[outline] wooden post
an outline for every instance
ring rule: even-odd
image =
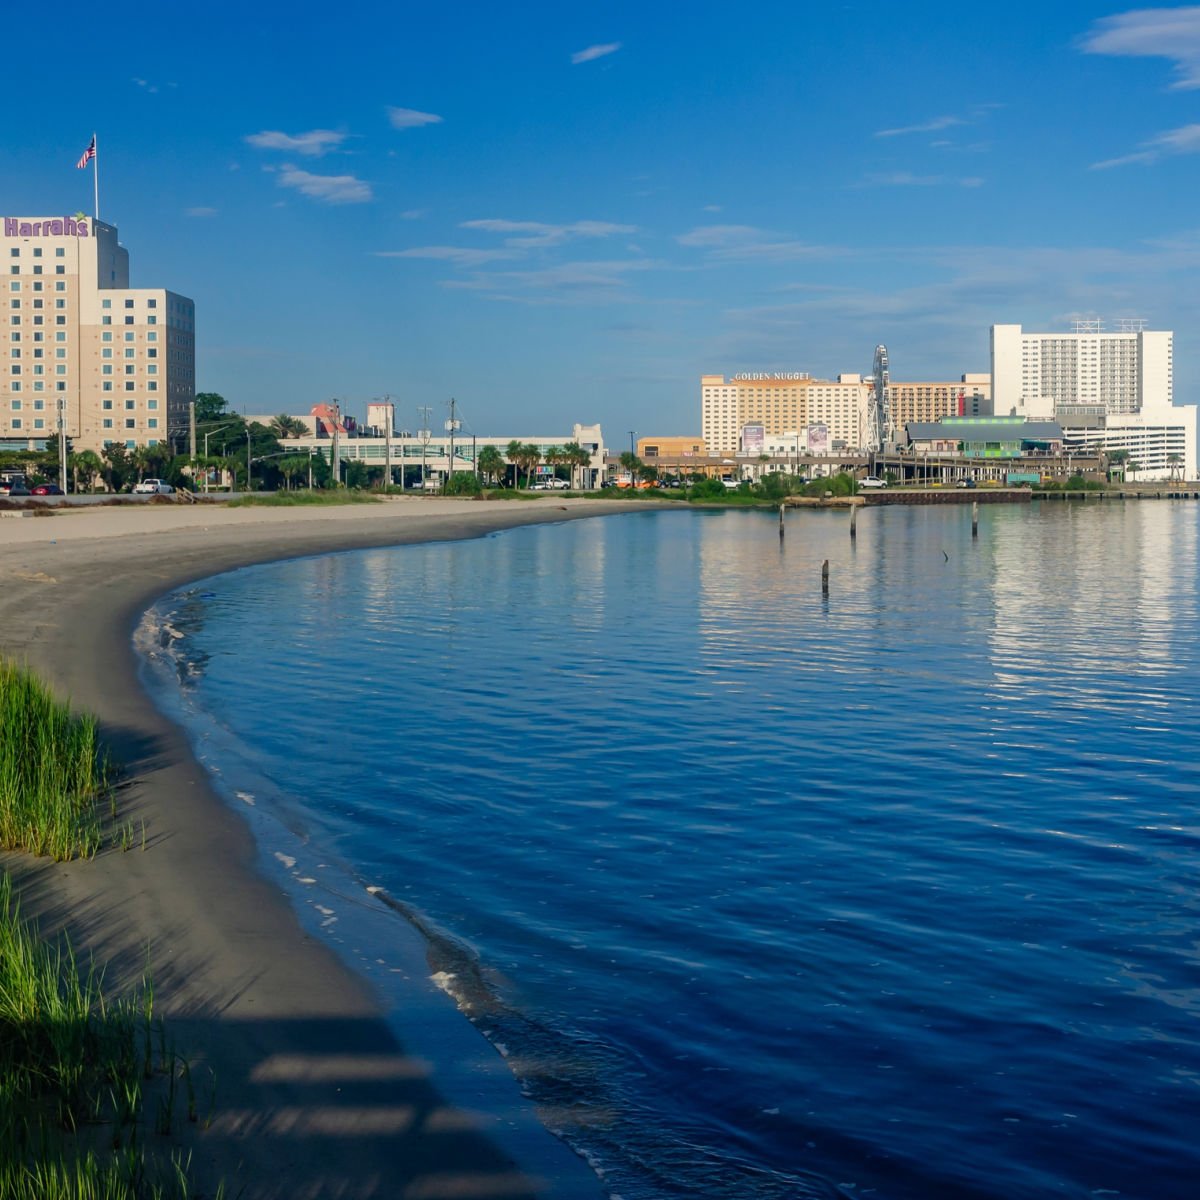
[[[784,540],[785,534],[785,505],[781,503],[779,510],[779,538],[781,542]]]
[[[822,577],[822,589],[823,595],[828,595],[829,589],[829,560],[824,560],[822,566],[821,579]]]
[[[858,506],[853,504],[851,507],[850,536],[851,540],[856,540],[856,521]]]
[[[972,537],[978,537],[978,501],[972,501]]]

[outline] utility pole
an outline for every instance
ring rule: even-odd
[[[189,458],[194,461],[196,454],[196,413],[195,400],[193,399],[189,404]]]
[[[67,469],[66,434],[65,406],[66,402],[65,397],[58,397],[58,422],[59,444],[60,474],[60,484],[64,493],[68,492]]]
[[[251,443],[251,435],[250,428],[247,424],[246,430],[247,444],[247,492],[252,491],[252,476]]]
[[[392,450],[391,446],[392,430],[394,422],[393,415],[393,407],[391,403],[390,394],[385,394],[386,415],[385,438],[385,457],[386,461],[385,476],[385,492],[392,486]]]
[[[421,488],[423,493],[425,489],[427,468],[426,467],[426,453],[429,440],[429,418],[431,410],[430,406],[418,406],[417,411],[422,414],[424,424],[418,431],[421,441]]]
[[[449,439],[449,453],[447,483],[453,475],[454,471],[454,437],[457,424],[455,413],[456,405],[455,399],[451,398],[449,402],[450,415],[450,419],[448,423]]]
[[[340,404],[337,400],[333,400],[330,406],[332,413],[332,461],[334,484],[335,489],[341,485],[340,470],[340,447],[339,443],[340,411]]]

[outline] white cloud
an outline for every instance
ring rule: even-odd
[[[400,129],[416,128],[443,122],[443,118],[439,115],[401,107],[389,106],[387,110],[389,120],[393,128]]]
[[[403,211],[399,215],[402,220],[417,220],[427,216],[427,210],[419,209],[411,209]]]
[[[297,168],[289,164],[284,164],[279,173],[279,185],[294,188],[309,197],[327,204],[344,204],[369,202],[373,197],[370,185],[352,175],[328,176],[317,175]]]
[[[1200,89],[1200,6],[1135,10],[1099,19],[1080,40],[1081,49],[1086,53],[1119,56],[1166,58],[1173,63],[1177,77],[1172,87],[1178,89]]]
[[[279,150],[297,153],[307,156],[319,157],[339,147],[348,137],[347,133],[320,129],[294,135],[290,135],[280,131],[265,131],[245,136],[246,143],[258,149]]]
[[[504,219],[478,219],[462,222],[462,228],[488,232],[521,235],[504,238],[505,245],[517,248],[531,248],[558,245],[576,238],[602,237],[637,232],[637,226],[587,220],[564,224],[555,224],[527,221],[515,221]]]
[[[621,42],[601,44],[595,44],[572,54],[570,60],[572,64],[577,65],[598,59],[615,53],[623,47]]]
[[[206,218],[215,216],[217,213],[217,208],[202,206],[198,206],[185,209],[185,215],[194,218]]]
[[[409,259],[420,259],[444,261],[463,267],[473,267],[483,265],[492,261],[511,259],[518,256],[512,251],[483,249],[440,245],[432,245],[396,251],[376,251],[374,257]]]
[[[135,77],[131,80],[135,85],[151,94],[157,94],[159,90],[158,86],[152,84],[148,81],[144,79]]]
[[[1158,135],[1141,144],[1139,149],[1126,155],[1092,164],[1091,170],[1100,170],[1131,164],[1151,165],[1166,156],[1200,153],[1200,124],[1191,124]]]
[[[928,121],[913,125],[876,131],[874,136],[879,138],[900,136],[910,134],[932,132],[966,124],[965,120],[959,117],[947,115],[934,118]]]
[[[679,245],[704,250],[709,258],[722,261],[771,259],[777,261],[822,256],[837,252],[828,247],[810,245],[769,231],[742,225],[713,225],[698,227],[675,238]]]

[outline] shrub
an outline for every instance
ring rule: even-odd
[[[444,495],[481,497],[483,490],[482,485],[476,475],[471,472],[455,472],[446,482]]]

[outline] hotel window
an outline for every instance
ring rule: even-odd
[[[10,291],[14,292],[18,292],[21,290],[21,286],[20,281],[14,280],[10,282]]]
[[[102,342],[111,342],[112,338],[112,334],[111,331],[102,332]]]
[[[156,391],[158,386],[157,382],[153,381],[149,381],[147,384],[147,390],[152,391]]]
[[[106,359],[110,359],[112,356],[112,349],[107,347],[102,349],[102,358]]]
[[[110,375],[112,373],[112,369],[111,365],[106,364],[102,366],[102,374],[106,375]]]
[[[125,448],[131,450],[136,449],[136,442],[133,440],[127,440],[125,443]]]
[[[19,248],[12,248],[10,252],[10,256],[14,258],[19,257]]]
[[[55,358],[66,358],[66,350],[63,348],[57,348],[55,352]]]
[[[152,359],[157,357],[157,351],[154,347],[147,350],[147,357]]]
[[[44,419],[35,419],[33,423],[34,429],[43,429],[45,425]]]
[[[32,301],[32,306],[35,310],[42,309],[45,303],[40,299],[36,299]]]
[[[132,418],[127,418],[125,421],[125,429],[132,429],[136,428],[136,419]]]
[[[18,429],[22,428],[22,420],[19,418],[14,418],[12,421],[12,429]]]
[[[56,248],[56,257],[65,257],[65,248],[61,247]]]
[[[149,418],[147,422],[148,427],[152,429],[157,429],[158,425],[158,421],[157,418]]]
[[[134,374],[135,370],[135,366],[131,364],[125,365],[125,374],[130,375]]]
[[[15,275],[20,275],[20,268],[17,264],[10,267],[10,274]]]
[[[11,356],[13,360],[21,358],[21,353],[20,349],[15,349],[11,351]]]
[[[127,411],[132,411],[135,407],[135,401],[127,399],[124,403],[124,406]]]
[[[67,385],[65,381],[56,382],[55,390],[59,392],[65,392],[67,389]]]
[[[107,411],[112,409],[113,405],[113,401],[109,399],[110,400],[102,400],[102,408]]]
[[[41,281],[34,281],[31,289],[35,292],[40,292],[43,290]]]
[[[35,258],[39,258],[43,255],[40,247],[35,247],[33,250],[33,255]]]
[[[13,365],[11,368],[11,374],[18,377],[21,373],[21,369],[20,365]]]
[[[32,273],[35,275],[42,275],[42,267],[39,265],[34,265]]]
[[[10,318],[10,325],[20,325],[21,319],[19,316]]]
[[[124,323],[127,325],[134,325],[134,317],[130,316],[126,316]]]
[[[105,315],[102,318],[102,325],[111,325],[111,316]]]
[[[147,302],[147,306],[150,310],[156,308],[156,299],[151,298]]]
[[[65,365],[56,365],[56,375],[64,375],[67,373],[67,369]]]
[[[55,274],[60,275],[65,274],[65,266],[61,265],[57,265],[55,268]]]
[[[135,381],[126,381],[125,386],[125,391],[131,391],[135,390]]]
[[[134,301],[127,298],[124,302],[124,307],[127,309],[133,309],[134,305]]]
[[[19,381],[13,381],[11,384],[11,391],[15,393],[20,391],[22,386]]]
[[[152,331],[146,333],[146,340],[149,342],[155,342],[157,338],[156,332]]]
[[[63,292],[66,290],[65,281],[55,281],[55,292]]]
[[[152,375],[156,374],[157,370],[157,364],[149,364],[146,369],[148,374]]]
[[[56,299],[55,304],[55,309],[63,309],[66,307],[65,300]],[[35,304],[36,307],[36,301]]]
[[[112,383],[109,381],[104,381],[102,384],[102,390],[109,393],[112,389]]]
[[[156,399],[152,399],[148,401],[148,408],[151,410],[157,410],[158,405]]]
[[[135,355],[135,350],[131,348],[127,348],[124,353],[124,358],[133,358]]]
[[[113,428],[113,422],[112,418],[102,418],[102,428],[107,429]]]
[[[135,338],[135,333],[126,331],[124,338],[125,342],[133,342]]]
[[[67,341],[65,332],[59,332],[55,334],[55,342],[63,342]]]
[[[152,314],[147,316],[147,324],[151,325],[155,325],[157,319],[155,315]]]
[[[45,405],[43,400],[39,399],[35,400],[33,406],[35,411],[40,411],[44,410]]]

